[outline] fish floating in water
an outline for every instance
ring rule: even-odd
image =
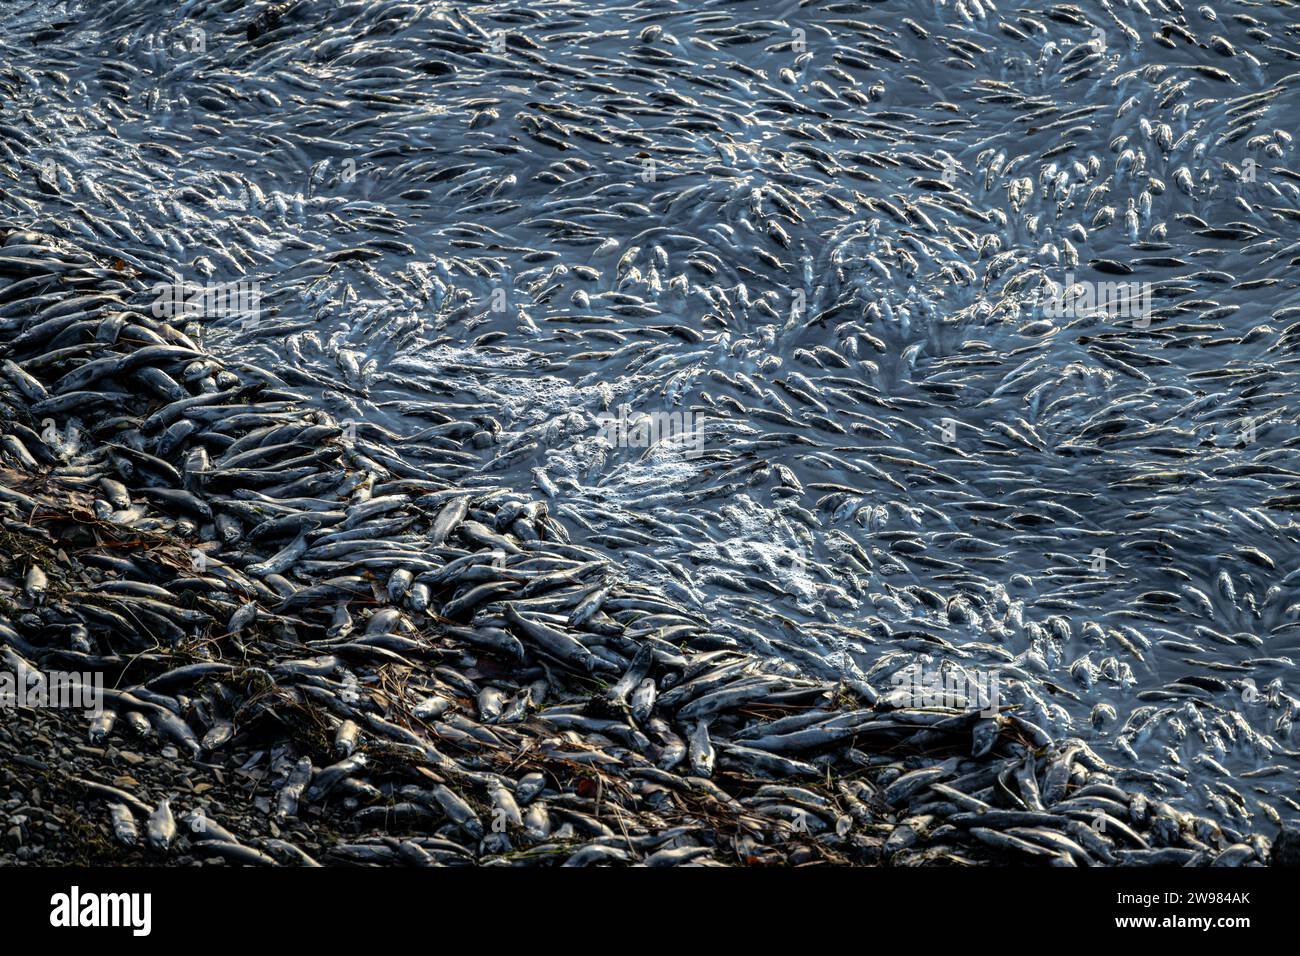
[[[130,676],[90,725],[97,740],[129,729],[193,757],[253,760],[250,725],[277,724],[283,745],[265,760],[282,820],[319,806],[357,829],[321,862],[437,864],[499,859],[577,864],[1005,860],[1058,864],[1264,863],[1278,827],[1295,825],[1296,483],[1294,226],[1300,208],[1291,132],[1298,80],[1288,25],[1273,9],[1186,14],[1091,5],[1007,11],[980,0],[892,9],[839,1],[773,14],[747,4],[443,8],[425,3],[133,3],[102,3],[74,22],[7,12],[0,149],[0,459],[5,528],[38,548],[76,539],[72,568],[17,553],[3,652],[36,665]],[[194,836],[154,820],[170,804],[106,789],[112,833],[163,854]],[[302,847],[215,831],[198,843],[232,863],[304,863]],[[313,717],[315,736],[297,734],[288,711]],[[722,830],[689,822],[702,804]]]

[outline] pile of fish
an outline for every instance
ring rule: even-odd
[[[1287,8],[1134,0],[1002,10],[988,0],[792,3],[484,3],[39,0],[3,14],[0,138],[0,338],[11,413],[1,428],[13,536],[54,535],[67,559],[18,569],[5,653],[108,671],[119,722],[161,734],[192,759],[266,767],[284,795],[268,812],[341,814],[360,834],[337,860],[965,861],[1264,863],[1277,830],[1300,823],[1293,653],[1300,633],[1296,373],[1299,190],[1289,118],[1300,108],[1300,51]],[[160,307],[234,282],[261,300],[251,314]],[[917,699],[915,673],[948,688],[997,687],[996,709]],[[1122,293],[1124,311],[1058,306],[1075,286]]]
[[[6,530],[26,542],[7,557],[28,570],[9,590],[0,655],[13,672],[105,672],[104,706],[88,727],[93,744],[120,733],[156,737],[182,759],[266,768],[277,784],[273,815],[294,818],[306,803],[326,804],[360,835],[330,848],[331,861],[449,864],[562,860],[565,865],[712,862],[956,860],[971,842],[1022,858],[1072,866],[1127,862],[1239,864],[1267,860],[1270,841],[1195,817],[1118,784],[1151,776],[1112,767],[1079,739],[1056,744],[1044,729],[1018,715],[899,706],[860,679],[811,680],[790,663],[754,656],[655,589],[619,580],[610,559],[573,541],[543,503],[498,486],[446,482],[402,461],[400,438],[364,424],[352,436],[265,369],[226,366],[152,311],[129,277],[73,247],[32,231],[7,230],[0,248],[5,466],[0,492]],[[169,801],[155,809],[104,782],[75,781],[105,799],[115,833],[128,844],[140,839],[135,812],[146,816],[148,845],[164,853],[178,835]],[[242,865],[277,862],[197,806],[186,817],[198,849]],[[302,851],[275,840],[287,862],[307,862]]]

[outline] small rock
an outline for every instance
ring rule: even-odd
[[[1300,829],[1283,827],[1273,844],[1272,853],[1272,866],[1279,867],[1300,867]]]

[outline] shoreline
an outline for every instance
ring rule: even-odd
[[[1058,742],[1019,715],[894,706],[864,682],[807,679],[791,665],[750,656],[663,595],[625,581],[601,553],[584,549],[538,500],[500,488],[468,489],[418,473],[373,425],[358,424],[356,440],[268,371],[228,367],[142,305],[149,283],[62,240],[12,229],[0,251],[0,347],[5,401],[0,652],[8,664],[105,673],[107,721],[81,746],[63,719],[54,736],[80,773],[51,767],[45,781],[80,779],[86,833],[113,840],[112,803],[134,845],[122,862],[224,859],[229,863],[788,865],[829,864],[1264,864],[1271,838],[1232,831],[1146,796],[1078,739]],[[218,780],[256,778],[242,807],[229,780],[196,793],[172,792],[189,765]],[[23,740],[0,748],[10,791],[24,785]],[[121,769],[122,752],[139,756],[131,787],[80,775]],[[6,716],[7,733],[36,733],[50,721]],[[192,832],[193,812],[206,808],[202,831]]]

